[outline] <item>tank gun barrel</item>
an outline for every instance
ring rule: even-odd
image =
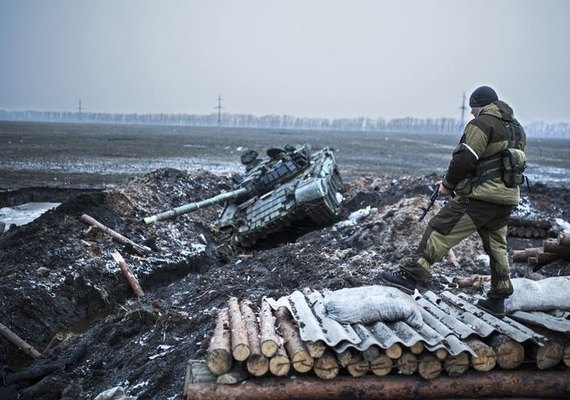
[[[241,188],[235,190],[223,193],[207,199],[196,202],[189,203],[164,212],[160,213],[144,218],[144,222],[147,224],[151,224],[157,221],[174,217],[216,204],[222,203],[226,201],[238,199],[242,196],[246,195],[250,192],[245,188]]]

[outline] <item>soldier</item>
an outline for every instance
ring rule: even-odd
[[[516,183],[505,172],[511,172],[511,166],[503,166],[506,149],[514,148],[524,165],[516,167],[524,170],[526,136],[523,129],[514,117],[512,108],[506,103],[498,99],[496,92],[488,86],[481,86],[474,91],[470,98],[471,113],[475,118],[468,123],[457,147],[453,152],[451,161],[444,180],[439,182],[439,194],[444,196],[455,195],[430,221],[414,256],[405,258],[397,272],[382,272],[379,277],[389,285],[398,287],[408,292],[413,292],[419,283],[426,283],[429,278],[432,264],[441,260],[450,249],[474,232],[480,234],[485,251],[490,256],[491,286],[486,298],[478,301],[479,307],[499,317],[504,317],[504,299],[513,293],[513,287],[509,277],[509,264],[507,250],[507,220],[520,199],[519,187],[521,183],[522,171],[516,177]]]

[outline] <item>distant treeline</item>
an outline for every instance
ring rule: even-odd
[[[140,124],[155,125],[200,126],[216,126],[250,128],[297,129],[321,130],[361,131],[395,132],[433,134],[459,134],[463,128],[461,121],[450,118],[423,119],[407,117],[388,120],[381,118],[374,119],[365,117],[353,118],[334,118],[297,117],[286,115],[272,115],[256,116],[248,114],[213,114],[203,115],[181,114],[136,114],[40,111],[8,111],[0,110],[0,121],[26,121],[76,123]],[[566,122],[555,123],[533,122],[524,126],[528,136],[546,138],[570,138],[570,123]]]

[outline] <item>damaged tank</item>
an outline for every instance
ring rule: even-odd
[[[258,240],[266,237],[308,217],[312,221],[318,225],[328,225],[338,217],[343,198],[340,192],[342,188],[342,180],[335,159],[333,149],[326,147],[314,153],[308,143],[298,147],[287,145],[283,148],[271,148],[267,150],[267,158],[261,159],[256,151],[248,150],[242,154],[241,161],[246,171],[236,184],[235,189],[201,201],[186,204],[168,211],[144,218],[145,223],[150,224],[160,220],[174,217],[217,204],[225,204],[217,222],[219,229],[232,229],[232,238],[235,243],[245,247],[254,245]]]

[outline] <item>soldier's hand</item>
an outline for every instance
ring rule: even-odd
[[[446,196],[451,196],[452,194],[452,192],[443,185],[443,181],[439,181],[435,183],[437,185],[439,189],[438,190],[439,195]]]

